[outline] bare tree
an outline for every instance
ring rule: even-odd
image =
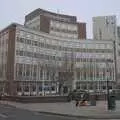
[[[71,91],[72,89],[72,84],[74,77],[73,79],[74,75],[74,70],[75,58],[73,52],[69,53],[70,54],[66,53],[64,55],[64,61],[61,66],[59,73],[59,80],[58,78],[59,84],[59,93],[62,94],[65,92],[68,92],[68,87]],[[67,88],[67,91],[64,91],[64,87],[66,84]]]

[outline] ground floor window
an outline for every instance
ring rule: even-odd
[[[29,92],[29,87],[27,86],[25,86],[24,90],[25,92]]]

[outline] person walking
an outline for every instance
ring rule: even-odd
[[[79,100],[76,100],[76,107],[80,106],[79,105]]]

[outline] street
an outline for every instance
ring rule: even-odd
[[[8,105],[4,105],[0,104],[0,120],[73,120],[73,118],[71,119],[69,118],[56,116],[50,115],[41,114],[37,112],[33,112],[25,110],[19,109],[16,108]]]
[[[64,117],[60,116],[62,117],[59,116],[51,115],[42,114],[37,112],[33,112],[21,109],[16,108],[8,105],[4,105],[0,104],[0,120],[74,120],[73,118]],[[78,119],[74,119],[76,120]]]
[[[34,112],[26,110],[16,108],[9,105],[4,105],[0,104],[0,120],[95,120],[93,119],[76,118],[68,117],[54,115],[42,114],[43,113]],[[112,119],[110,120],[114,120],[116,119]]]

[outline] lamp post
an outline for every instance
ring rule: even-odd
[[[109,60],[106,61],[107,74],[107,87],[106,85],[107,89],[107,105],[108,111],[110,108],[110,104],[109,91],[109,77],[108,79],[109,73],[109,63],[108,65]]]
[[[113,61],[109,59],[109,60],[106,61],[107,75],[107,106],[108,110],[112,110],[115,109],[115,104],[116,106],[115,100],[115,96],[111,94],[110,93],[109,89],[110,89],[109,85],[110,71],[112,69],[108,68],[110,67],[108,62],[112,62]]]

